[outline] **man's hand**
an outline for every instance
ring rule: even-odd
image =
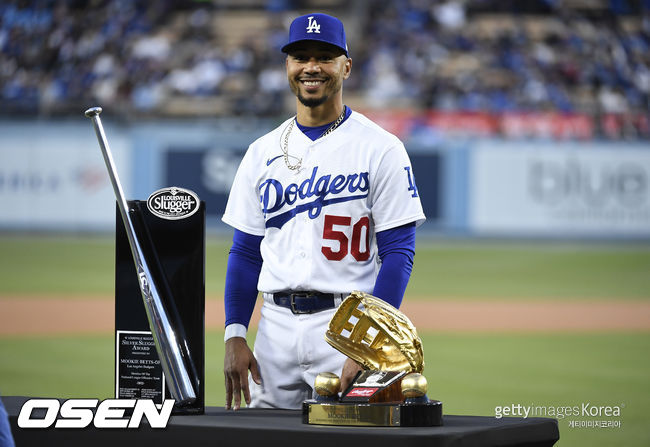
[[[233,410],[239,410],[241,403],[241,391],[243,393],[246,404],[250,404],[250,394],[248,384],[248,370],[250,370],[253,381],[260,385],[262,381],[257,362],[245,339],[241,337],[233,337],[226,341],[224,361],[224,368],[226,395],[226,410],[231,409],[231,404],[234,396],[234,403]]]
[[[342,369],[340,380],[341,382],[341,392],[345,391],[350,384],[353,380],[357,373],[363,369],[358,363],[350,358],[346,359],[346,360]]]

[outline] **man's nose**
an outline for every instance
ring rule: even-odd
[[[305,67],[305,71],[310,73],[319,72],[320,72],[320,66],[319,62],[316,58],[312,58],[307,61],[307,63]]]

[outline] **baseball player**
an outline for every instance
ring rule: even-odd
[[[348,54],[344,28],[340,20],[325,14],[313,13],[296,18],[291,24],[288,43],[281,49],[286,55],[286,69],[289,85],[296,98],[296,115],[250,145],[238,169],[222,220],[235,229],[227,267],[225,293],[226,326],[224,367],[227,409],[241,407],[241,393],[249,407],[299,408],[304,400],[312,397],[315,376],[321,372],[333,372],[340,375],[343,390],[361,367],[327,344],[324,337],[329,322],[339,304],[353,289],[370,293],[399,308],[412,269],[416,226],[425,220],[408,156],[399,139],[343,104],[342,83],[351,75],[352,61]],[[263,292],[262,312],[253,353],[245,337],[258,292]]]

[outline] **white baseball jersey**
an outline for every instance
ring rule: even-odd
[[[401,141],[359,113],[353,111],[349,118],[331,133],[314,141],[305,135],[294,125],[288,140],[289,163],[295,164],[302,159],[300,170],[291,170],[286,166],[282,150],[289,120],[251,144],[241,163],[232,186],[223,221],[236,229],[253,235],[264,236],[261,245],[263,261],[257,290],[270,293],[287,290],[303,290],[349,294],[353,289],[371,293],[379,270],[375,233],[412,222],[419,226],[425,219],[408,156]]]

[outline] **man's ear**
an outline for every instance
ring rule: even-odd
[[[348,79],[351,73],[352,65],[352,59],[348,57],[345,63],[345,66],[344,79]]]

